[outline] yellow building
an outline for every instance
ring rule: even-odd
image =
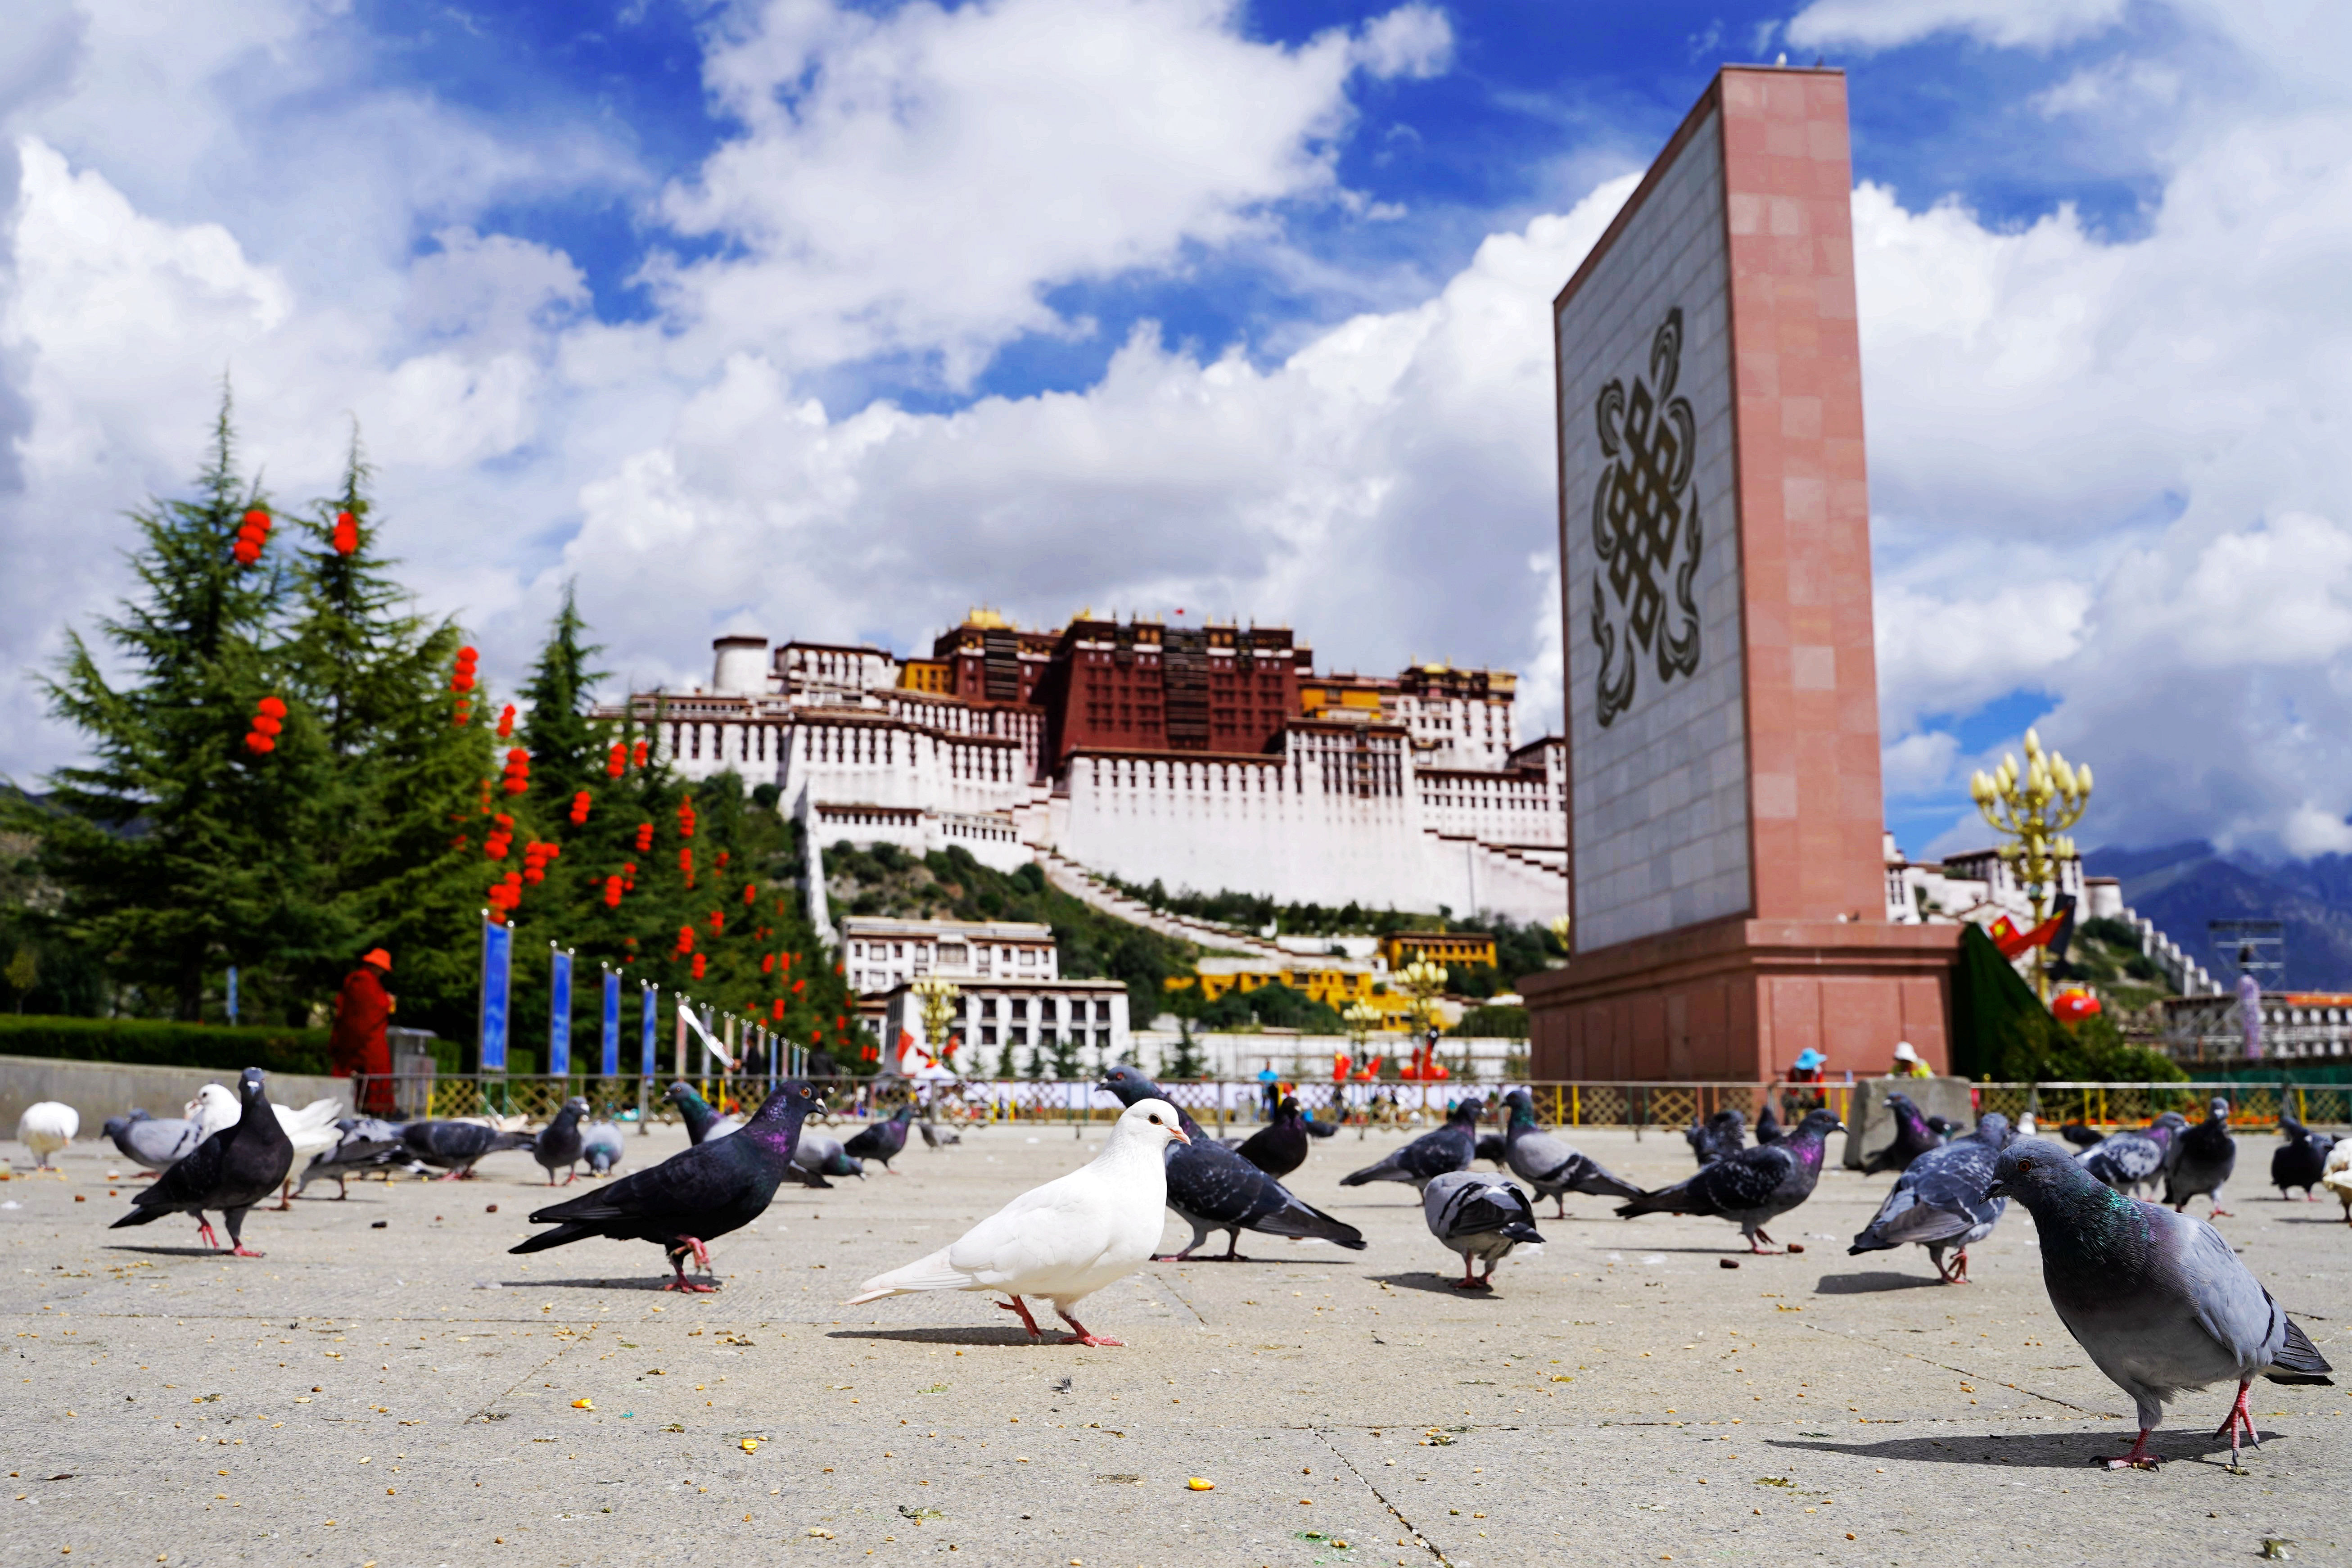
[[[1402,931],[1381,938],[1381,954],[1391,970],[1400,969],[1417,959],[1437,964],[1496,966],[1497,957],[1494,938],[1482,932]]]

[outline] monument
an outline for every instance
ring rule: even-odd
[[[1960,929],[1886,921],[1866,480],[1853,256],[1845,79],[1836,69],[1722,68],[1554,302],[1567,716],[1570,963],[1525,981],[1535,1078],[1759,1080],[1780,1076],[1807,1047],[1825,1052],[1832,1073],[1876,1074],[1905,1038],[1939,1072],[1947,1070],[1951,963]]]

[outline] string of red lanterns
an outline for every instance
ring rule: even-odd
[[[277,735],[281,732],[283,720],[288,710],[283,700],[273,695],[266,695],[258,700],[255,714],[249,721],[249,729],[243,740],[247,749],[255,755],[265,755],[275,750]]]
[[[347,510],[337,511],[331,533],[331,544],[337,553],[346,557],[355,552],[359,543],[357,521],[353,513]]]
[[[574,794],[570,811],[570,820],[575,826],[584,825],[589,817],[593,796],[589,791],[582,790]]]
[[[514,747],[508,752],[504,767],[503,788],[510,795],[521,795],[529,787],[530,754],[523,747]]]
[[[233,550],[234,558],[243,566],[251,566],[257,561],[271,531],[273,520],[266,510],[257,507],[245,512]]]

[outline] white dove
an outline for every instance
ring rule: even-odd
[[[336,1146],[341,1136],[336,1122],[345,1112],[341,1101],[322,1098],[298,1110],[272,1103],[272,1108],[293,1146],[294,1156],[278,1209],[289,1209],[294,1172],[303,1169],[312,1157]]]
[[[199,1142],[224,1129],[236,1125],[241,1118],[242,1109],[238,1092],[213,1081],[203,1086],[184,1109],[186,1119],[196,1123],[199,1131]]]
[[[1033,1340],[1042,1333],[1022,1297],[1045,1296],[1074,1333],[1073,1343],[1114,1347],[1122,1342],[1093,1335],[1071,1313],[1074,1304],[1136,1269],[1150,1258],[1162,1233],[1166,1195],[1164,1152],[1170,1142],[1189,1142],[1172,1104],[1145,1098],[1127,1109],[1114,1125],[1101,1151],[1087,1165],[1020,1195],[940,1251],[867,1280],[849,1306],[894,1295],[939,1290],[1004,1291],[1011,1300],[998,1305],[1019,1314]]]
[[[2331,1150],[2325,1164],[2321,1184],[2342,1202],[2346,1222],[2352,1225],[2352,1138],[2338,1139]]]
[[[79,1131],[79,1113],[72,1106],[58,1101],[42,1101],[28,1105],[21,1114],[16,1136],[37,1158],[37,1169],[50,1169],[49,1155],[68,1148]]]

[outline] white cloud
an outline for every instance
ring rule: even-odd
[[[2125,0],[1812,0],[1787,25],[1788,42],[1801,47],[1850,47],[1883,51],[1942,33],[1959,33],[1992,46],[2043,48],[2093,36],[2118,24],[2126,10]]]
[[[1907,735],[1882,749],[1881,761],[1883,790],[1891,797],[1921,795],[1943,789],[1951,782],[1959,748],[1957,737],[1946,731],[1933,731]]]

